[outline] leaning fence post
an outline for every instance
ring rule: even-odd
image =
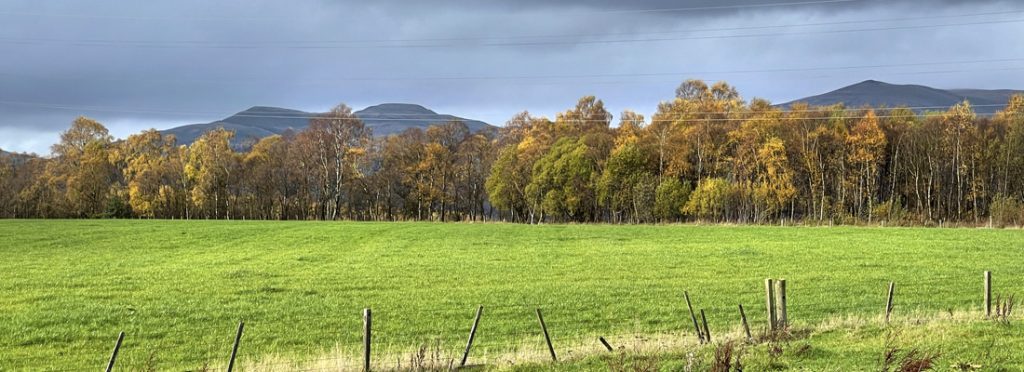
[[[773,280],[769,278],[770,279],[765,279],[766,297],[766,305],[768,320],[768,326],[770,331],[776,331],[776,315],[774,289]]]
[[[787,304],[786,283],[786,279],[778,279],[776,282],[776,319],[778,324],[777,328],[784,329],[788,328]]]
[[[240,321],[239,324],[233,346],[229,362],[227,369],[227,372],[232,372],[233,370],[239,347],[244,328],[244,321]]]
[[[706,319],[704,310],[702,308],[700,311],[704,332],[705,338],[708,343],[711,343],[711,336],[709,330],[708,324]]]
[[[464,354],[460,363],[460,367],[464,367],[467,361],[470,351],[478,326],[483,311],[483,307],[482,305],[478,307],[473,325],[472,325],[468,341],[465,349]]]
[[[105,371],[107,372],[111,372],[115,364],[118,353],[123,341],[125,335],[122,330],[119,334],[113,350]]]
[[[697,319],[696,314],[693,309],[690,298],[687,291],[684,291],[684,295],[689,312],[691,316],[692,322],[699,342],[702,343],[704,342],[704,337],[703,335]]]
[[[891,282],[889,283],[887,300],[885,312],[885,323],[889,323],[891,314],[893,309],[894,292],[895,282]]]
[[[991,285],[991,271],[984,271],[984,308],[985,306],[986,317],[990,317],[992,308]]]
[[[752,341],[753,339],[750,330],[746,315],[744,310],[742,304],[739,304],[739,310],[741,317],[743,327],[748,341]]]
[[[371,331],[372,327],[372,314],[370,308],[365,308],[363,313],[364,327],[364,333],[363,342],[364,346],[363,359],[363,370],[367,372],[370,371],[371,353],[371,340],[372,335]]]
[[[538,308],[536,312],[541,327],[551,356],[553,361],[557,362],[557,357],[552,345],[550,337],[540,309]]]

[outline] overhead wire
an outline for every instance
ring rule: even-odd
[[[146,114],[202,115],[214,115],[216,114],[184,111],[166,111],[123,109],[105,107],[65,105],[8,101],[0,101],[0,105],[21,106],[79,111]],[[334,118],[317,115],[275,115],[249,114],[239,113],[231,116],[253,118],[308,119],[358,120],[364,122],[372,122],[419,121],[430,120],[437,116],[425,117],[402,117],[392,118],[376,117]],[[726,114],[726,112],[693,112],[680,117],[660,117],[655,121],[702,122],[725,122],[767,120],[776,118],[770,118],[753,116],[749,117],[695,118],[689,115],[718,114]],[[863,115],[827,115],[819,117],[802,117],[797,119],[805,120],[863,119]],[[944,109],[952,106],[921,106],[917,107],[899,107],[875,109],[877,111],[883,111],[899,109]],[[613,119],[571,119],[570,122],[611,122]],[[876,118],[904,118],[906,115],[875,115]],[[791,112],[814,112],[829,113],[821,110],[792,111],[782,110],[778,112],[784,114]],[[972,107],[1001,107],[1006,105],[1000,104],[985,104],[981,105],[972,105]],[[975,113],[976,116],[982,117],[995,115],[995,113]],[[850,107],[846,110],[863,110],[858,107]]]
[[[84,40],[28,38],[29,39],[0,38],[0,42],[27,45],[58,44],[68,46],[111,47],[168,48],[246,49],[285,49],[300,50],[363,49],[426,48],[536,46],[642,43],[697,40],[731,39],[826,34],[926,29],[933,28],[1020,23],[1024,22],[1024,18],[1015,19],[952,23],[877,27],[831,30],[813,30],[786,32],[671,37],[610,39],[596,40],[559,40],[503,42],[485,42],[470,44],[446,43],[419,44],[341,45],[305,45],[271,44],[213,43],[191,43],[163,44],[155,41],[139,42],[121,42],[110,40],[100,40],[90,41]]]
[[[737,4],[693,7],[660,8],[638,9],[615,9],[576,13],[579,14],[621,14],[625,13],[690,12],[721,10],[735,10],[757,8],[784,7],[861,2],[865,0],[809,0],[807,1],[792,1],[757,4]],[[130,20],[170,20],[181,21],[185,20],[196,21],[215,21],[222,22],[228,19],[253,21],[258,20],[274,20],[278,21],[288,19],[287,17],[244,17],[236,15],[221,17],[171,17],[165,16],[159,17],[131,16],[104,14],[47,13],[20,11],[0,11],[1,16],[72,18],[103,19]]]
[[[293,44],[354,44],[377,43],[409,43],[471,41],[476,42],[487,41],[574,38],[596,38],[622,36],[664,35],[707,32],[740,31],[785,28],[814,27],[871,23],[907,22],[925,20],[963,18],[1019,14],[1024,13],[1024,9],[1012,9],[1014,10],[994,11],[941,15],[935,15],[889,18],[879,18],[847,20],[733,27],[676,29],[669,31],[624,32],[608,33],[582,33],[492,36],[484,37],[446,37],[412,38],[347,39],[325,40],[300,40],[245,42],[246,46],[279,46]],[[147,40],[113,39],[70,39],[27,37],[0,37],[0,43],[66,43],[71,42],[97,44],[160,44],[178,46],[226,45],[232,43],[225,41],[197,40]]]

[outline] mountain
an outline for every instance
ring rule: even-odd
[[[0,149],[0,158],[8,158],[12,160],[15,165],[19,165],[24,163],[37,156],[33,154],[20,153],[14,152],[10,152]]]
[[[876,107],[884,106],[891,107],[904,106],[922,108],[916,111],[941,110],[954,105],[966,99],[971,102],[976,112],[983,114],[989,114],[1001,110],[1007,103],[1010,97],[1014,94],[1024,93],[1024,91],[1012,90],[953,89],[945,90],[919,85],[901,85],[872,80],[868,80],[819,95],[799,99],[779,105],[783,107],[788,107],[797,102],[803,102],[813,105],[829,105],[842,103],[849,107],[857,107],[866,105]]]
[[[251,139],[258,139],[292,130],[297,131],[308,127],[310,118],[321,114],[276,107],[256,106],[217,121],[208,123],[186,125],[165,130],[161,133],[175,135],[179,144],[190,144],[205,132],[221,127],[235,132],[235,144],[237,145]],[[439,114],[420,105],[399,103],[388,103],[369,107],[353,113],[363,120],[367,127],[371,128],[375,136],[385,136],[398,133],[409,128],[418,128],[425,129],[430,126],[440,124],[453,120],[461,120],[474,132],[494,127],[484,122],[445,114]]]
[[[432,125],[441,124],[453,120],[462,120],[471,131],[475,132],[493,127],[485,122],[457,117],[452,115],[439,114],[420,105],[408,104],[387,103],[382,105],[370,106],[353,114],[362,119],[372,129],[375,136],[385,136],[398,133],[408,128],[417,127],[424,129]]]

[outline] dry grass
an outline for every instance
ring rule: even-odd
[[[781,356],[784,348],[791,354],[803,354],[809,350],[808,344],[789,351],[789,342],[808,338],[816,334],[840,330],[853,331],[869,326],[884,326],[884,317],[837,316],[813,325],[796,325],[782,332],[756,334],[754,344],[747,343],[741,326],[717,332],[717,343],[701,345],[692,332],[682,332],[655,334],[625,334],[605,337],[615,350],[618,357],[608,360],[608,369],[615,371],[642,371],[657,370],[659,355],[708,349],[713,359],[704,364],[694,362],[692,352],[689,364],[709,368],[716,371],[736,370],[746,349],[753,346],[764,347],[769,356]],[[379,371],[445,371],[454,369],[461,358],[461,350],[446,350],[436,343],[408,349],[392,348],[373,352],[373,369]],[[300,358],[278,355],[265,356],[255,360],[243,360],[240,365],[244,371],[278,371],[287,370],[320,371],[355,370],[361,369],[361,351],[337,347],[319,354]],[[502,349],[475,346],[469,358],[469,365],[501,370],[521,365],[547,363],[552,359],[540,336]],[[938,331],[948,326],[976,322],[985,317],[982,311],[939,312],[903,314],[893,317],[888,326],[893,329],[912,327]],[[896,347],[898,332],[894,331],[883,352],[890,354],[879,362],[886,370],[901,371],[920,371],[932,368],[938,355],[912,348],[904,350]],[[610,353],[599,343],[597,336],[569,340],[552,340],[560,362],[570,362]],[[647,356],[638,360],[626,361],[625,355]],[[212,370],[223,369],[218,364]]]

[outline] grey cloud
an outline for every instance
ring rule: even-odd
[[[572,106],[578,97],[594,93],[614,110],[631,109],[650,115],[659,100],[670,99],[674,88],[684,78],[724,79],[736,85],[746,97],[759,96],[779,102],[818,93],[870,78],[943,87],[1024,88],[1024,77],[1008,68],[1024,66],[1023,62],[1004,62],[834,70],[759,72],[741,71],[902,64],[1023,57],[1022,23],[850,32],[816,32],[827,30],[1023,19],[1024,13],[961,17],[955,15],[1024,9],[1009,1],[858,1],[810,5],[653,12],[623,12],[629,9],[656,9],[775,3],[780,0],[761,0],[740,2],[647,0],[643,1],[402,1],[350,2],[326,1],[281,2],[265,0],[240,1],[74,2],[53,3],[13,0],[0,11],[0,113],[0,147],[43,152],[76,115],[85,114],[117,127],[118,136],[151,126],[165,127],[213,120],[254,105],[272,105],[315,111],[343,102],[357,108],[384,102],[414,102],[442,111],[500,124],[520,110],[549,115]],[[709,32],[693,30],[902,18],[919,17],[914,21]],[[454,39],[441,47],[381,47],[393,44],[379,41],[354,44],[353,40]],[[556,38],[514,38],[510,40],[557,42],[516,45],[480,45],[528,35],[570,35]],[[699,37],[759,33],[778,34],[770,37],[734,37],[703,39]],[[593,40],[671,38],[688,40],[597,42]],[[19,107],[9,102],[43,104]],[[472,76],[485,79],[445,79]],[[516,76],[548,78],[511,79]]]

